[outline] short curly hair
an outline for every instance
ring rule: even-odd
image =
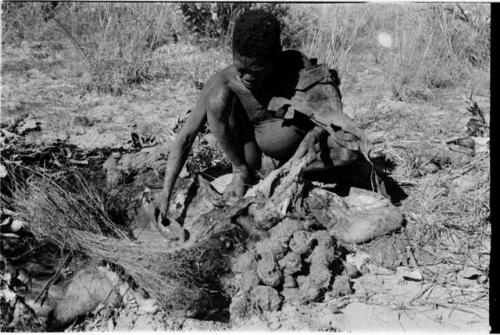
[[[281,31],[280,24],[275,16],[261,9],[251,10],[245,12],[239,16],[235,23],[233,35],[233,53],[262,60],[276,57],[281,50]]]

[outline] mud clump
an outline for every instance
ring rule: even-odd
[[[227,286],[226,293],[231,296],[231,304],[229,308],[232,319],[239,319],[247,317],[256,311],[279,311],[284,304],[300,305],[315,301],[321,301],[324,297],[325,292],[331,289],[334,277],[333,264],[336,258],[336,243],[324,226],[287,217],[268,230],[269,236],[253,244],[249,244],[245,253],[239,255],[232,260],[231,267],[234,275],[231,280],[231,285]]]

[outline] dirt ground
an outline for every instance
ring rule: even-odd
[[[281,312],[268,312],[234,324],[212,321],[199,321],[126,305],[115,311],[111,319],[96,316],[73,328],[90,330],[219,330],[226,329],[372,331],[382,330],[453,331],[485,331],[489,330],[488,313],[488,281],[491,225],[489,219],[490,164],[488,147],[476,146],[474,155],[450,150],[443,142],[455,136],[466,136],[466,125],[471,116],[465,96],[474,88],[473,97],[490,124],[489,78],[479,75],[452,88],[440,88],[424,93],[428,96],[411,102],[397,101],[384,83],[381,71],[371,59],[363,59],[353,63],[341,87],[345,110],[364,130],[374,146],[372,154],[383,154],[396,165],[390,174],[408,196],[400,202],[400,209],[406,219],[406,225],[397,235],[400,244],[414,248],[420,276],[414,274],[413,269],[399,266],[392,268],[383,262],[391,257],[389,248],[358,245],[346,261],[362,273],[350,279],[351,293],[339,297],[330,291],[323,302],[302,306],[285,306]],[[183,44],[166,46],[157,51],[156,57],[175,70],[170,77],[133,87],[120,96],[85,92],[81,85],[86,79],[85,67],[70,46],[23,42],[19,47],[4,46],[2,52],[2,121],[20,117],[40,123],[40,130],[25,135],[33,143],[49,142],[58,139],[67,139],[80,147],[91,148],[122,145],[129,140],[131,131],[154,136],[166,147],[174,137],[173,128],[178,118],[194,105],[198,91],[193,79],[205,81],[210,72],[223,67],[228,57]]]

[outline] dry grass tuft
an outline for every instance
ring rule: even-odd
[[[100,194],[80,177],[76,175],[70,188],[67,184],[56,183],[47,178],[36,178],[29,182],[25,188],[18,188],[13,197],[13,205],[20,218],[29,224],[29,228],[39,243],[55,245],[74,256],[87,257],[95,261],[111,264],[121,269],[126,277],[143,289],[151,296],[157,298],[164,307],[171,310],[189,310],[196,315],[206,313],[210,308],[222,307],[226,302],[218,285],[218,277],[227,271],[227,263],[228,257],[246,236],[242,229],[233,225],[218,225],[200,241],[188,248],[173,250],[168,250],[163,246],[146,244],[129,239],[126,230],[113,221],[106,211],[106,207]]]

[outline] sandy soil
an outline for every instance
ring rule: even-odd
[[[137,330],[176,329],[189,330],[254,329],[277,330],[294,329],[355,331],[398,330],[441,331],[488,331],[488,280],[479,281],[477,277],[464,275],[464,268],[472,268],[481,275],[488,275],[490,242],[489,203],[489,149],[472,157],[449,154],[451,162],[430,174],[424,167],[436,154],[445,139],[464,134],[470,114],[463,98],[473,84],[465,83],[456,88],[434,90],[432,100],[409,103],[396,101],[382,84],[381,70],[368,61],[353,65],[341,88],[344,96],[345,112],[353,117],[366,131],[369,138],[374,144],[374,152],[382,152],[397,163],[392,175],[408,195],[400,205],[408,223],[399,236],[404,244],[417,248],[416,256],[422,268],[423,279],[412,280],[406,268],[389,269],[374,261],[376,252],[364,253],[362,245],[353,255],[351,262],[363,270],[362,276],[352,280],[354,293],[339,298],[327,296],[324,302],[303,306],[285,306],[281,312],[266,313],[231,325],[214,321],[201,321],[159,313],[152,315],[133,306],[126,306],[117,311],[112,322],[88,321],[85,330]],[[193,83],[194,78],[204,82],[210,72],[222,67],[226,59],[204,54],[193,46],[166,47],[156,56],[174,69],[171,78],[143,84],[128,90],[121,97],[82,91],[81,85],[86,79],[85,66],[70,47],[64,45],[58,50],[47,44],[25,42],[18,48],[2,47],[2,121],[19,117],[41,122],[41,131],[26,135],[33,142],[49,141],[68,138],[70,142],[89,148],[121,145],[130,139],[130,131],[156,136],[166,146],[173,138],[173,126],[178,118],[194,104],[198,90]],[[474,98],[489,120],[489,82],[483,82],[474,93]],[[90,123],[75,122],[76,117],[87,117]],[[179,56],[183,51],[187,56],[181,60]]]

